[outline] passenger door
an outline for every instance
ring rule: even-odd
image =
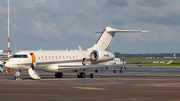
[[[34,54],[35,53],[30,53],[32,58],[32,63],[34,66],[35,68],[36,64],[36,58]]]

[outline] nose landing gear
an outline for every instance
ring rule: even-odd
[[[20,74],[19,70],[16,70],[16,73],[14,79],[17,80],[23,80],[21,79],[20,78]]]

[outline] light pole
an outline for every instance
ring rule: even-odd
[[[8,1],[8,60],[10,57],[10,44],[9,31],[9,0]]]

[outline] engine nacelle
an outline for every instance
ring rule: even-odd
[[[92,61],[107,61],[111,60],[115,58],[114,54],[111,53],[106,51],[101,51],[93,50],[90,55],[91,62]]]

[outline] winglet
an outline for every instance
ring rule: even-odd
[[[172,57],[170,61],[167,63],[165,64],[171,64],[172,63],[175,56],[176,56],[176,52]]]

